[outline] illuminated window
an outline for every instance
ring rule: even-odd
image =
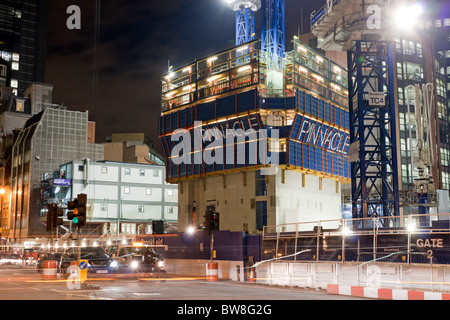
[[[19,63],[17,62],[12,62],[12,70],[19,70]]]
[[[13,88],[18,88],[18,80],[16,79],[11,79],[10,86]]]
[[[22,101],[17,101],[16,106],[16,111],[21,112],[25,111],[24,110],[24,102]]]

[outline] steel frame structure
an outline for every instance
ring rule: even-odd
[[[274,68],[281,69],[283,68],[283,59],[285,55],[285,0],[262,0],[262,23],[261,50],[267,53],[268,63],[268,69]]]
[[[255,12],[249,8],[245,8],[240,10],[236,11],[236,46],[247,43],[255,39]]]
[[[354,219],[380,216],[389,217],[399,216],[399,191],[397,153],[396,114],[395,105],[393,43],[384,41],[371,41],[357,40],[352,48],[348,51],[349,85],[350,139],[351,144],[359,142],[359,161],[351,163],[352,189],[352,213]],[[384,92],[386,96],[385,106],[370,106],[367,95],[372,92]],[[394,218],[387,226],[395,226]]]
[[[236,41],[235,45],[238,46],[254,40],[255,38],[255,13],[260,9],[261,5],[261,0],[228,0],[228,7],[236,12]]]

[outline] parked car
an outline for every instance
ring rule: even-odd
[[[114,258],[117,263],[118,273],[132,273],[149,274],[153,276],[162,277],[166,277],[165,264],[165,259],[161,254],[156,252],[151,246],[141,244],[127,245],[118,244],[109,246],[106,248],[106,252]]]
[[[78,250],[81,250],[80,255],[80,260],[88,260],[88,274],[111,274],[117,272],[117,265],[114,259],[110,258],[112,257],[106,253],[105,250],[99,247],[83,247],[79,248],[75,247],[71,247],[64,252],[61,257],[60,263],[60,267],[61,273],[66,274],[70,273],[70,269],[71,262],[75,262],[78,261]]]

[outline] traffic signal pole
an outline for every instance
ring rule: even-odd
[[[214,230],[211,231],[210,246],[210,258],[211,264],[214,260]]]

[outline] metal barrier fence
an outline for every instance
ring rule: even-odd
[[[345,219],[303,222],[264,227],[263,234],[262,260],[274,259],[300,261],[355,261],[359,262],[370,261],[405,263],[450,264],[450,214],[428,214],[424,215],[411,215],[400,217],[376,217],[357,219]],[[301,254],[295,254],[305,250],[310,250]]]

